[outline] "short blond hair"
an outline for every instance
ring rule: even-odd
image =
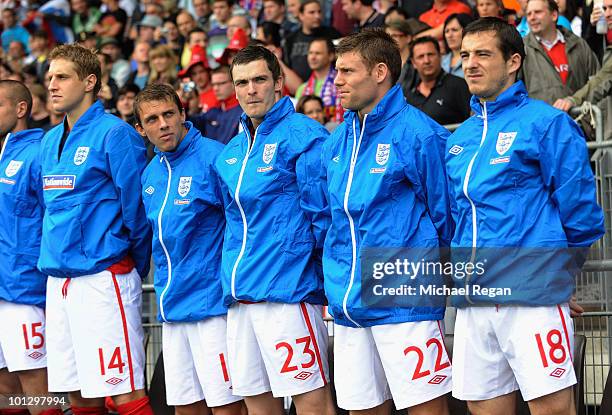
[[[48,57],[48,62],[58,59],[63,59],[73,63],[76,73],[80,80],[84,80],[88,76],[92,74],[96,76],[96,82],[93,91],[94,99],[97,95],[101,88],[101,68],[96,55],[93,51],[75,43],[76,44],[65,44],[56,46],[50,53]]]

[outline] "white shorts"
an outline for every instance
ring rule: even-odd
[[[96,274],[69,279],[49,277],[47,281],[47,303],[46,307],[49,392],[64,392],[80,390],[83,397],[92,398],[118,395],[144,388],[144,338],[141,317],[141,279],[134,268],[130,273],[120,275],[105,271]]]
[[[43,368],[47,366],[47,360],[45,330],[45,317],[44,310],[38,306],[12,303],[0,300],[0,369],[7,367],[10,372]]]
[[[451,391],[451,364],[444,345],[442,323],[438,321],[419,321],[394,324],[387,324],[364,328],[356,328],[334,325],[334,383],[339,407],[349,410],[361,410],[373,408],[392,398],[397,409],[403,409],[432,400]]]
[[[510,393],[519,388],[526,402],[574,385],[576,381],[572,360],[574,338],[573,325],[567,305],[557,306],[531,307],[521,306],[502,306],[470,307],[458,309],[455,327],[453,359],[453,396],[459,399],[468,401],[489,399]]]
[[[232,394],[232,386],[227,365],[226,316],[215,316],[199,322],[179,323],[162,323],[162,338],[167,404],[173,406],[190,404],[205,399],[208,407],[216,407],[232,403],[243,399]]]
[[[227,320],[227,340],[230,371],[235,394],[242,396],[253,396],[271,391],[275,397],[293,396],[304,393],[323,387],[329,382],[327,354],[328,334],[322,315],[322,307],[305,303],[295,304],[287,304],[262,302],[254,304],[238,303],[229,308]]]

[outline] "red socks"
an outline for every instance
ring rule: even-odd
[[[108,413],[106,407],[79,407],[71,406],[72,411],[74,415],[107,415]]]
[[[125,403],[117,406],[117,408],[120,415],[154,415],[151,407],[149,403],[149,398],[145,396],[143,398]]]

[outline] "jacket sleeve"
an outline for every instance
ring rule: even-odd
[[[300,194],[300,205],[305,212],[312,225],[312,229],[316,240],[316,247],[320,249],[323,247],[324,240],[331,221],[327,199],[325,195],[325,176],[322,166],[321,153],[323,144],[330,134],[321,126],[320,128],[312,129],[307,132],[315,136],[309,138],[310,144],[298,157],[296,161],[296,178],[298,187]]]
[[[560,213],[561,220],[568,242],[568,247],[588,247],[605,234],[603,211],[597,203],[595,183],[588,159],[588,154],[585,139],[576,123],[564,113],[560,113],[555,116],[545,132],[539,138],[540,163],[543,180],[548,189],[553,201]]]
[[[595,104],[605,97],[610,95],[612,91],[612,57],[605,62],[600,71],[595,74],[582,88],[575,92],[573,96],[568,98],[573,101],[575,105],[582,105],[583,101],[590,100]]]
[[[449,246],[453,235],[453,221],[451,216],[450,203],[444,160],[442,156],[443,150],[439,146],[444,146],[447,137],[441,137],[435,134],[432,134],[420,142],[420,146],[414,154],[416,167],[418,172],[421,187],[420,191],[424,196],[429,215],[437,231],[440,245],[443,246]]]
[[[122,208],[123,225],[127,232],[131,245],[130,253],[135,262],[137,270],[142,279],[147,276],[150,266],[151,244],[151,230],[147,222],[145,211],[141,195],[141,176],[147,163],[145,146],[142,139],[132,128],[125,124],[121,124],[109,132],[106,142],[106,150],[108,167]]]

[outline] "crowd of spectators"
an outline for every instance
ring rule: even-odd
[[[345,34],[371,27],[383,27],[398,43],[402,60],[402,70],[399,81],[407,101],[444,125],[460,123],[470,116],[469,94],[461,66],[461,34],[464,27],[478,17],[495,16],[516,25],[525,42],[526,56],[521,75],[531,96],[566,111],[588,99],[600,105],[609,124],[612,107],[610,103],[612,39],[612,0],[402,0],[249,0],[0,0],[2,23],[0,62],[0,78],[23,81],[35,96],[30,126],[48,129],[61,121],[63,114],[55,113],[47,103],[47,55],[57,43],[77,42],[96,50],[102,69],[102,87],[99,94],[106,110],[134,125],[133,102],[137,92],[150,83],[169,83],[178,91],[189,118],[204,135],[225,143],[238,132],[241,111],[235,96],[229,66],[236,52],[253,42],[269,48],[280,60],[285,82],[283,94],[293,97],[298,110],[319,121],[331,131],[343,120],[344,111],[338,99],[335,84],[334,43]],[[606,127],[605,136],[610,139],[610,127]]]

